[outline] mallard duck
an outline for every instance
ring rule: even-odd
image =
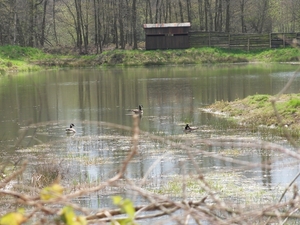
[[[186,124],[185,129],[185,131],[190,132],[194,130],[197,130],[198,128],[199,127],[189,126],[189,124]]]
[[[131,112],[137,114],[143,114],[143,110],[142,107],[144,106],[140,105],[139,105],[138,109],[132,109]]]
[[[69,133],[76,133],[76,130],[72,127],[76,126],[72,123],[71,123],[69,128],[66,128],[66,132]]]

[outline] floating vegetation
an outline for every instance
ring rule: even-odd
[[[193,175],[183,176],[177,175],[175,176],[165,177],[165,182],[160,188],[154,188],[148,187],[149,190],[159,194],[166,195],[173,197],[184,197],[188,199],[198,199],[204,197],[207,193],[206,188],[213,190],[215,194],[227,201],[233,202],[244,205],[251,203],[260,204],[274,203],[277,201],[284,190],[284,187],[279,187],[271,188],[263,186],[258,182],[251,178],[247,178],[240,173],[232,171],[228,172],[215,171],[206,173],[204,178],[199,179],[199,176]]]

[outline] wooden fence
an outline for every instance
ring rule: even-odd
[[[197,48],[200,47],[208,47],[206,46],[217,47],[234,49],[253,50],[257,49],[276,48],[282,48],[293,45],[300,45],[300,33],[281,33],[259,34],[250,34],[244,33],[234,34],[222,32],[211,32],[189,31],[189,46]]]

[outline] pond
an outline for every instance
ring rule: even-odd
[[[143,105],[143,114],[139,122],[141,133],[139,139],[138,153],[129,164],[125,177],[138,181],[145,177],[147,187],[156,190],[163,187],[168,178],[181,174],[190,174],[195,172],[195,163],[205,175],[226,171],[233,172],[255,181],[268,189],[289,183],[298,172],[299,168],[290,157],[282,159],[282,153],[277,151],[269,151],[259,147],[243,147],[242,143],[260,143],[260,141],[269,141],[293,150],[288,142],[270,129],[245,129],[219,116],[203,112],[199,109],[220,100],[229,101],[255,94],[277,94],[283,87],[299,66],[288,64],[236,64],[234,65],[209,65],[167,66],[139,68],[117,68],[53,70],[23,74],[10,74],[0,77],[0,133],[1,163],[13,163],[27,159],[30,165],[25,180],[30,183],[47,162],[59,168],[66,183],[75,187],[81,184],[91,185],[99,183],[114,176],[130,150],[132,132],[122,127],[132,127],[133,121],[130,109]],[[99,195],[83,197],[78,200],[81,204],[95,209],[112,205],[110,195],[119,194],[131,195],[120,188],[102,191]],[[242,166],[235,162],[223,159],[219,156],[255,163],[271,162],[273,168]],[[289,89],[290,93],[298,93],[300,89],[300,78],[297,77]],[[219,139],[235,140],[235,144],[229,143],[230,147],[211,143]],[[197,131],[186,134],[183,130],[186,123],[199,127]],[[75,123],[76,135],[67,135],[64,131],[71,123]],[[170,138],[179,144],[175,146],[167,142]],[[194,163],[192,163],[187,151],[193,156]],[[182,149],[180,144],[186,145],[189,149]],[[34,185],[39,186],[38,181]],[[205,141],[210,140],[210,144]]]

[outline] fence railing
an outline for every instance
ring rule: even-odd
[[[208,46],[213,47],[217,47],[234,49],[253,50],[257,49],[276,48],[282,48],[293,45],[300,45],[300,33],[281,33],[259,34],[238,33],[232,34],[234,33],[218,32],[211,32],[189,31],[189,43],[190,47],[196,47],[194,48],[202,47],[206,47]]]

